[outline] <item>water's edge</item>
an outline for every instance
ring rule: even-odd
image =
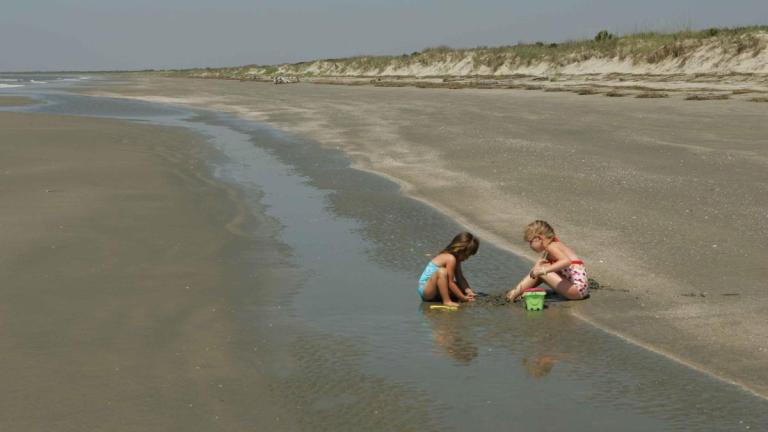
[[[274,365],[293,365],[285,382],[285,371],[270,371],[281,378],[282,397],[307,411],[306,417],[297,416],[298,427],[311,428],[311,418],[321,419],[328,429],[348,427],[333,415],[340,406],[357,413],[352,418],[364,422],[378,415],[363,402],[375,400],[389,416],[403,418],[404,429],[433,429],[446,426],[437,417],[450,414],[457,401],[435,399],[433,392],[450,391],[431,379],[420,385],[421,375],[395,370],[402,360],[433,365],[434,359],[425,359],[418,353],[420,338],[449,339],[448,362],[436,364],[432,373],[463,376],[488,384],[480,375],[478,363],[490,371],[502,372],[510,359],[527,358],[534,352],[544,356],[536,346],[542,339],[523,341],[525,348],[511,348],[509,336],[500,334],[519,332],[519,326],[541,327],[548,332],[557,331],[559,325],[573,326],[569,305],[553,305],[548,322],[520,320],[511,310],[471,308],[456,319],[468,325],[468,333],[456,332],[453,322],[424,313],[401,312],[404,300],[417,304],[415,294],[393,296],[377,307],[366,294],[357,299],[356,293],[338,287],[351,281],[341,275],[317,277],[318,271],[340,263],[321,257],[316,265],[308,262],[323,251],[324,237],[311,231],[301,231],[300,227],[314,221],[334,232],[329,234],[340,246],[352,248],[351,256],[361,256],[374,264],[361,277],[373,273],[387,285],[416,285],[405,276],[417,274],[427,255],[442,246],[460,226],[427,201],[410,199],[392,179],[355,169],[342,152],[320,148],[314,143],[296,139],[273,129],[224,114],[178,108],[196,113],[194,118],[168,120],[164,124],[185,127],[213,138],[227,136],[226,128],[242,135],[229,137],[232,142],[245,139],[265,152],[257,157],[235,153],[248,149],[242,145],[226,148],[212,140],[213,144],[228,160],[212,161],[213,177],[237,188],[252,208],[263,208],[284,230],[277,240],[285,246],[285,258],[303,269],[296,277],[301,287],[267,305],[248,305],[261,314],[259,324],[269,322],[301,337],[287,342],[262,329],[253,329],[273,347],[292,353],[288,358],[273,359]],[[468,272],[483,290],[498,292],[498,280],[512,280],[527,269],[527,261],[484,241],[481,251],[484,261],[468,262]],[[630,381],[642,381],[631,373],[629,353],[662,365],[662,361],[612,341],[600,341],[615,351],[607,354],[630,364],[602,384],[594,384],[594,372],[582,370],[578,360],[565,368],[578,379],[558,375],[561,381],[552,390],[581,392],[594,385],[606,392],[610,384],[622,384],[621,375]],[[393,339],[391,334],[378,334],[378,326],[350,329],[333,314],[390,325],[399,322],[404,331],[427,324],[427,330],[413,339]],[[281,201],[275,191],[265,191],[258,182],[282,177],[277,189],[297,193],[312,205]],[[573,342],[553,337],[561,344],[554,349],[590,360],[600,352],[571,347]],[[384,361],[371,358],[386,352],[385,344],[409,348],[403,359],[386,357]],[[652,402],[654,391],[669,390],[666,384],[659,384],[653,392],[634,395],[640,407]],[[349,397],[328,402],[322,391],[324,384]],[[517,375],[510,381],[532,392],[542,391]],[[329,295],[345,296],[351,305],[344,308],[325,299]],[[604,406],[631,418],[635,409],[609,404]],[[343,371],[319,381],[312,375],[339,367]],[[641,414],[638,428],[662,425]],[[659,407],[661,417],[676,425],[679,420]],[[396,401],[402,399],[419,403],[419,410]],[[321,295],[308,291],[313,284],[324,287]],[[349,256],[342,265],[365,265]],[[551,394],[544,392],[531,402],[551,399]],[[493,412],[488,404],[476,407],[486,414]],[[600,332],[585,330],[588,342]],[[496,389],[489,401],[509,390]],[[358,232],[369,244],[348,235]],[[267,177],[246,177],[258,170]],[[499,425],[486,418],[488,429]],[[701,386],[714,386],[705,379],[700,379]],[[245,310],[242,319],[253,324]],[[450,422],[460,428],[460,418]],[[480,343],[471,343],[473,332]],[[571,413],[578,425],[579,413]],[[378,194],[375,198],[365,196],[373,191]],[[397,211],[380,214],[391,207]],[[489,354],[495,347],[500,354]],[[499,318],[511,321],[499,324]],[[285,165],[276,168],[274,161]]]

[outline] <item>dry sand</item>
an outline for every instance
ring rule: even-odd
[[[250,363],[254,342],[234,324],[231,295],[237,284],[237,269],[222,263],[221,254],[238,239],[229,228],[238,218],[236,194],[209,180],[202,159],[210,156],[205,143],[184,131],[107,120],[33,114],[0,113],[0,276],[3,301],[0,305],[0,345],[4,351],[0,379],[4,388],[0,396],[0,429],[9,431],[162,430],[271,430],[267,393],[257,365]]]
[[[268,84],[211,80],[141,79],[84,90],[89,93],[179,104],[234,113],[248,119],[268,122],[279,128],[345,151],[358,168],[379,173],[400,183],[405,193],[435,206],[485,237],[515,252],[531,255],[520,238],[523,225],[539,217],[552,222],[562,238],[586,259],[589,272],[607,287],[573,309],[575,314],[625,338],[764,396],[768,396],[768,330],[762,325],[768,301],[764,289],[768,274],[768,212],[768,125],[764,105],[739,101],[686,101],[679,98],[659,99],[613,98],[554,92],[510,90],[461,90],[324,86],[305,84],[278,86]],[[484,289],[498,293],[517,282],[509,280]]]
[[[264,66],[253,66],[231,70],[224,69],[200,70],[196,72],[198,77],[213,77],[236,73],[246,77],[268,77],[275,74],[309,76],[383,77],[488,76],[532,75],[546,76],[618,73],[660,75],[683,74],[691,76],[705,74],[722,76],[732,74],[768,74],[768,32],[755,29],[744,34],[721,35],[701,38],[678,34],[673,42],[651,48],[655,43],[652,37],[636,39],[624,37],[618,41],[617,50],[611,54],[583,41],[580,49],[573,48],[567,53],[554,53],[529,56],[508,47],[484,49],[452,50],[436,54],[424,51],[425,55],[393,57],[356,57],[335,60],[330,59]]]

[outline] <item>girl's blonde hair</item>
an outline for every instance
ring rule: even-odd
[[[461,232],[455,236],[451,242],[439,253],[449,253],[456,257],[463,256],[467,258],[477,253],[479,246],[479,240],[472,234],[468,232]]]
[[[526,226],[524,233],[524,241],[528,241],[532,238],[536,236],[541,236],[548,239],[552,239],[556,236],[554,230],[550,224],[545,221],[541,220],[536,220]]]

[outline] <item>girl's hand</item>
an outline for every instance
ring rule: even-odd
[[[507,300],[512,302],[516,301],[519,296],[519,293],[515,290],[517,289],[513,289],[508,292],[507,291],[506,298]]]
[[[460,300],[464,302],[471,302],[475,300],[475,294],[468,285],[463,291],[462,293],[462,297]]]
[[[547,274],[547,272],[544,267],[543,261],[539,261],[533,268],[529,274],[532,279],[536,279]]]

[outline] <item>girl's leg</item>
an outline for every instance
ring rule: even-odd
[[[583,297],[577,286],[571,281],[562,277],[557,273],[549,273],[541,277],[541,278],[546,284],[553,288],[556,292],[570,300],[581,300]]]
[[[448,281],[448,273],[444,268],[440,268],[432,274],[432,275],[425,285],[424,290],[424,301],[434,301],[440,299],[444,305],[457,306],[459,304],[451,301],[450,292]]]
[[[434,301],[439,299],[439,294],[437,284],[438,273],[436,270],[430,277],[426,283],[423,290],[422,297],[423,301]]]
[[[459,306],[459,304],[451,300],[451,292],[452,288],[449,283],[449,276],[448,272],[445,268],[441,268],[436,272],[438,275],[437,281],[438,289],[443,304],[449,306]]]
[[[452,300],[466,301],[470,301],[455,282],[449,280],[448,275],[446,270],[446,278],[449,294]]]
[[[528,273],[515,287],[506,294],[506,298],[510,301],[514,301],[518,299],[522,294],[525,289],[532,288],[540,284],[541,283],[540,279],[536,278],[537,279],[531,278]]]

